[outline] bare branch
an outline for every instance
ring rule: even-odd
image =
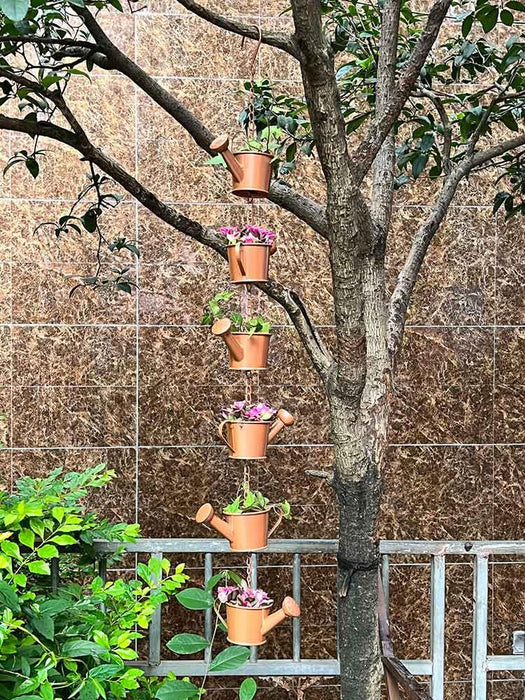
[[[114,45],[91,14],[86,8],[75,8],[84,21],[90,32],[108,58],[108,68],[117,69],[129,78],[184,128],[204,151],[211,153],[209,145],[214,139],[213,133],[188,109],[178,100]],[[273,182],[270,189],[269,199],[283,208],[292,213],[310,226],[317,232],[326,238],[328,229],[323,206],[295,192],[289,187],[280,183]]]
[[[443,21],[451,4],[451,0],[437,0],[430,10],[426,25],[398,82],[395,90],[391,95],[388,108],[382,116],[374,121],[364,139],[351,154],[351,160],[356,173],[356,179],[359,184],[368,172],[384,140],[392,128],[412,90],[428,55],[437,37]]]
[[[471,168],[474,169],[510,151],[521,147],[525,145],[525,133],[503,142],[492,147],[474,154],[471,160]]]
[[[345,193],[348,198],[353,187],[353,180],[349,165],[345,126],[334,68],[333,56],[323,31],[320,3],[316,0],[292,0],[292,8],[296,32],[296,38],[302,55],[301,68],[306,100],[316,147],[327,185],[329,203],[333,192]]]
[[[17,36],[5,35],[0,37],[0,43],[15,43],[20,44],[31,43],[45,45],[52,45],[74,47],[83,48],[97,51],[98,49],[97,45],[91,42],[67,38],[44,37],[29,35],[31,36]]]
[[[224,237],[213,229],[205,227],[162,202],[157,196],[145,187],[129,173],[117,162],[90,143],[81,138],[76,134],[47,122],[33,122],[0,116],[0,128],[24,133],[34,136],[38,135],[50,137],[75,148],[89,161],[97,165],[100,169],[117,182],[139,202],[164,222],[186,235],[214,250],[224,258],[227,257]],[[286,310],[316,369],[324,379],[332,363],[331,356],[320,339],[317,332],[310,319],[304,304],[296,292],[287,288],[274,280],[256,285]]]
[[[259,30],[258,25],[248,25],[233,19],[227,18],[214,11],[204,7],[193,0],[176,0],[182,5],[194,14],[214,25],[233,33],[252,39],[259,40]],[[261,31],[261,35],[262,43],[278,48],[288,53],[300,61],[300,54],[298,46],[293,36],[284,32],[272,31]]]

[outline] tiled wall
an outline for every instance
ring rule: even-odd
[[[96,505],[110,516],[139,520],[145,536],[204,536],[191,519],[199,504],[208,499],[219,505],[234,495],[243,466],[227,460],[215,437],[217,409],[244,393],[243,377],[225,371],[225,349],[197,324],[205,301],[228,283],[225,265],[218,257],[179,235],[129,199],[104,219],[111,233],[139,239],[141,261],[129,260],[139,288],[133,296],[98,296],[82,290],[69,299],[75,277],[93,271],[94,242],[86,235],[57,242],[50,236],[32,234],[36,225],[66,212],[82,183],[77,156],[68,149],[45,143],[49,150],[38,181],[13,168],[0,183],[0,438],[0,483],[8,489],[21,474],[41,474],[60,464],[69,470],[104,460],[118,473],[118,481]],[[386,477],[381,535],[388,538],[521,539],[525,494],[520,473],[524,455],[525,265],[522,258],[523,222],[507,224],[491,215],[491,184],[486,175],[464,184],[427,260],[413,302],[397,383]],[[227,175],[205,166],[205,157],[178,125],[121,76],[96,71],[92,84],[78,82],[69,96],[94,139],[161,197],[208,225],[253,221],[278,229],[280,250],[271,263],[274,276],[303,293],[314,319],[329,339],[332,321],[326,245],[312,231],[268,203],[249,208],[228,195]],[[283,537],[335,537],[337,530],[331,491],[302,473],[306,467],[330,467],[330,452],[326,410],[319,384],[280,308],[254,296],[253,304],[276,322],[270,369],[259,377],[258,395],[291,410],[299,419],[251,476],[273,499],[287,497],[293,505],[293,521],[280,530]],[[229,36],[182,11],[174,0],[153,0],[145,11],[112,16],[104,25],[125,50],[193,109],[215,133],[236,131],[235,120],[243,98],[236,93],[247,76],[248,55],[239,38]],[[392,596],[395,645],[401,656],[420,657],[428,653],[428,567],[393,567]],[[468,698],[472,569],[461,560],[448,568],[448,699]],[[333,566],[312,556],[303,575],[304,656],[331,656],[335,649]],[[525,568],[499,564],[493,573],[491,638],[496,652],[509,652],[511,630],[523,627]],[[416,227],[427,213],[435,187],[422,180],[414,190],[398,193],[389,251],[392,279]],[[280,0],[228,4],[218,0],[213,5],[268,27],[290,27]],[[300,91],[297,67],[281,54],[263,46],[257,71],[278,81],[283,90]],[[290,589],[290,570],[283,560],[263,556],[260,583],[279,594]],[[338,692],[329,681],[299,691],[297,683],[268,688],[261,697],[335,698]],[[319,199],[324,197],[316,166],[307,162],[292,179],[293,185]],[[512,700],[523,696],[523,684],[505,679],[491,687],[491,700]],[[290,655],[290,629],[281,628],[264,654]],[[2,160],[26,143],[22,137],[1,134]],[[180,628],[177,610],[168,613],[165,636]],[[189,561],[198,582],[201,561]],[[233,691],[216,691],[213,698],[234,697]]]

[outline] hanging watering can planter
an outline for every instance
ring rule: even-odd
[[[227,346],[229,351],[229,368],[233,370],[242,370],[246,371],[267,369],[270,337],[270,333],[249,333],[231,332],[232,323],[230,319],[223,318],[216,321],[211,328],[213,334],[223,339]]]
[[[226,620],[224,620],[216,607],[219,618],[227,628],[227,640],[233,644],[247,646],[259,646],[265,643],[265,637],[272,629],[289,617],[299,617],[301,611],[296,601],[290,597],[285,598],[280,609],[272,613],[270,612],[273,602],[263,590],[232,586],[218,587],[218,602],[226,603]]]
[[[251,405],[245,400],[236,402],[229,408],[222,412],[223,420],[219,426],[218,433],[219,437],[227,446],[229,450],[229,457],[233,459],[267,459],[267,446],[284,428],[293,424],[295,419],[290,413],[283,409],[276,410],[264,403]],[[276,419],[272,423],[272,418],[276,415]]]
[[[235,284],[243,284],[269,281],[269,257],[277,251],[276,234],[272,231],[254,225],[246,225],[241,228],[235,227],[221,227],[220,232],[227,237],[227,252],[231,282]]]
[[[206,524],[212,527],[229,540],[231,551],[257,551],[267,548],[269,538],[277,530],[283,519],[291,519],[290,512],[290,505],[286,500],[278,504],[272,504],[262,493],[250,491],[249,485],[246,481],[243,486],[243,493],[235,498],[230,504],[223,509],[224,519],[222,519],[216,514],[212,505],[207,503],[200,507],[195,518],[196,522]],[[277,519],[271,529],[268,531],[270,512],[275,512]]]
[[[250,199],[267,197],[271,180],[273,155],[269,153],[257,151],[244,151],[233,153],[229,150],[230,140],[228,135],[220,135],[210,143],[210,150],[221,154],[233,179],[232,194],[241,197]]]

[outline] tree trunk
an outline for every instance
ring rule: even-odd
[[[380,500],[380,465],[376,459],[373,447],[368,441],[364,424],[345,398],[332,395],[330,400],[335,458],[335,487],[339,501],[338,616],[339,624],[338,635],[341,664],[341,697],[345,700],[379,700],[382,672],[378,635],[377,594],[378,543],[376,534]]]

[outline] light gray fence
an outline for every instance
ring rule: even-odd
[[[395,555],[417,555],[429,557],[431,568],[430,659],[409,659],[402,662],[413,675],[427,677],[430,683],[430,694],[434,700],[444,700],[445,672],[445,621],[446,557],[460,555],[474,558],[474,635],[472,669],[472,700],[487,700],[487,673],[493,671],[525,671],[525,656],[513,655],[489,656],[487,645],[489,559],[490,555],[525,556],[525,541],[382,541],[380,545],[383,583],[388,606],[390,558]],[[250,661],[229,675],[273,676],[339,676],[340,667],[338,659],[304,659],[301,655],[301,620],[297,618],[292,621],[293,654],[291,659],[257,659],[257,647],[252,648]],[[227,542],[219,539],[140,539],[136,542],[125,545],[127,551],[161,558],[166,554],[203,553],[205,582],[213,576],[213,554],[232,553]],[[162,676],[172,672],[180,676],[199,676],[205,674],[207,663],[206,655],[202,660],[162,660],[161,655],[161,609],[155,613],[149,631],[148,660],[136,663],[148,674]],[[293,577],[293,596],[299,603],[301,592],[301,555],[306,554],[331,554],[335,557],[337,550],[337,540],[271,540],[264,554],[288,554],[292,557]],[[101,575],[105,576],[105,561],[102,555],[114,552],[120,543],[96,542],[96,548],[101,556]],[[209,610],[205,614],[204,633],[207,639],[212,639],[213,611]],[[251,561],[254,586],[257,580],[258,554],[251,554]]]

